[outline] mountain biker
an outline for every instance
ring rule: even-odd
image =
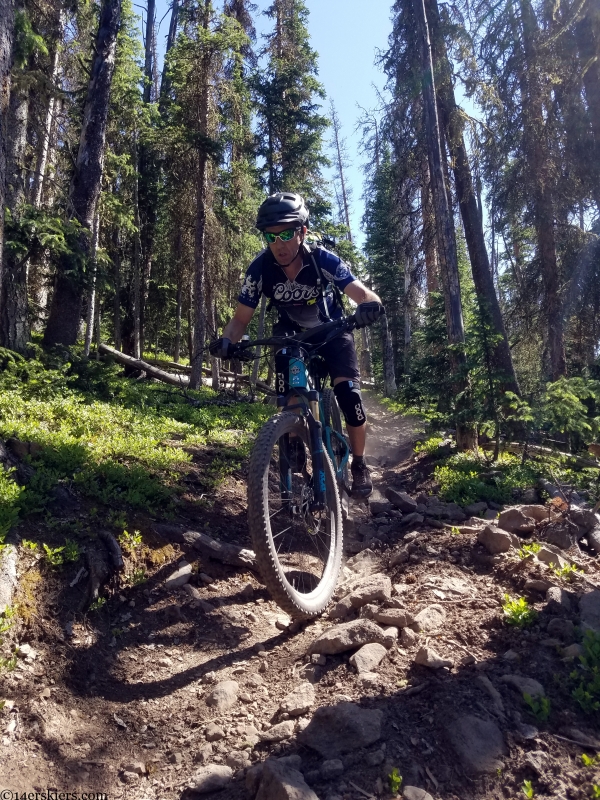
[[[263,233],[268,246],[250,263],[242,285],[235,314],[224,328],[222,338],[211,344],[210,350],[213,355],[225,359],[230,357],[231,345],[241,339],[259,303],[261,294],[265,294],[277,310],[279,318],[273,329],[273,336],[285,336],[312,328],[343,316],[340,291],[358,304],[355,314],[359,328],[374,323],[383,311],[380,298],[356,279],[347,265],[336,255],[321,247],[309,248],[305,242],[309,213],[302,196],[283,191],[270,196],[260,205],[255,226]],[[368,497],[372,491],[371,476],[364,459],[366,436],[366,414],[362,401],[357,357],[352,333],[347,330],[318,350],[326,363],[338,404],[344,416],[353,456],[351,465],[353,497]],[[288,392],[286,357],[276,354],[276,369],[279,395]]]

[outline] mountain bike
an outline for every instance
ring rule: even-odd
[[[249,527],[259,569],[265,584],[278,604],[291,615],[305,617],[317,615],[326,608],[334,592],[341,565],[343,549],[343,516],[340,495],[349,495],[348,476],[349,444],[343,432],[340,411],[333,391],[323,385],[328,372],[318,352],[323,345],[342,333],[356,327],[354,316],[349,316],[291,336],[241,342],[233,346],[233,357],[247,360],[249,349],[257,345],[272,345],[289,358],[288,392],[281,385],[277,400],[280,411],[265,423],[258,435],[250,457],[247,494]],[[317,344],[307,341],[317,336],[324,338]]]

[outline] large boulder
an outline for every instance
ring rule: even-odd
[[[321,756],[327,759],[337,758],[342,754],[366,747],[380,739],[383,716],[383,712],[379,710],[364,709],[351,702],[342,702],[332,706],[325,706],[318,708],[306,729],[299,734],[298,739],[301,743],[319,752]]]
[[[600,525],[600,517],[590,510],[584,509],[572,509],[569,513],[569,518],[578,528],[579,532],[579,536],[584,536]]]
[[[568,550],[580,537],[579,527],[568,519],[563,519],[551,523],[545,527],[544,534],[546,541],[564,550]]]
[[[384,644],[385,635],[382,629],[375,623],[368,619],[359,619],[337,625],[327,630],[313,642],[309,649],[309,653],[316,653],[328,655],[337,654],[358,648],[370,643]]]
[[[233,770],[228,766],[215,764],[211,764],[200,768],[193,776],[189,783],[189,788],[196,794],[207,794],[225,788],[231,781],[233,774]]]

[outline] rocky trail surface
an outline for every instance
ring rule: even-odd
[[[0,671],[0,787],[19,793],[48,790],[95,793],[132,800],[205,796],[228,800],[353,800],[400,796],[412,800],[468,800],[533,797],[573,800],[600,796],[598,711],[591,706],[600,695],[600,674],[580,666],[585,629],[600,631],[600,576],[592,547],[598,520],[590,510],[567,511],[533,502],[503,510],[482,504],[464,509],[436,497],[424,462],[411,451],[417,421],[394,416],[370,398],[370,458],[377,490],[368,504],[352,504],[347,525],[347,555],[334,603],[320,620],[295,624],[279,610],[252,571],[203,558],[180,537],[168,539],[170,528],[139,518],[145,549],[125,553],[129,566],[144,563],[146,580],[111,584],[97,612],[77,613],[82,594],[76,564],[28,588],[37,601],[27,623],[16,623],[4,640],[3,658],[16,649],[16,668]],[[244,474],[229,478],[206,507],[191,493],[177,523],[203,527],[219,540],[245,546]],[[506,596],[527,598],[530,618],[510,626],[502,607]],[[19,550],[18,577],[22,592],[39,556]],[[586,712],[573,696],[580,685],[592,698]],[[531,541],[540,541],[540,549],[522,550]]]

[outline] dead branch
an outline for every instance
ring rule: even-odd
[[[169,540],[190,545],[203,555],[224,563],[244,568],[257,569],[254,551],[216,540],[203,533],[192,530],[186,530],[177,526],[161,524],[154,524],[154,530],[158,535]]]

